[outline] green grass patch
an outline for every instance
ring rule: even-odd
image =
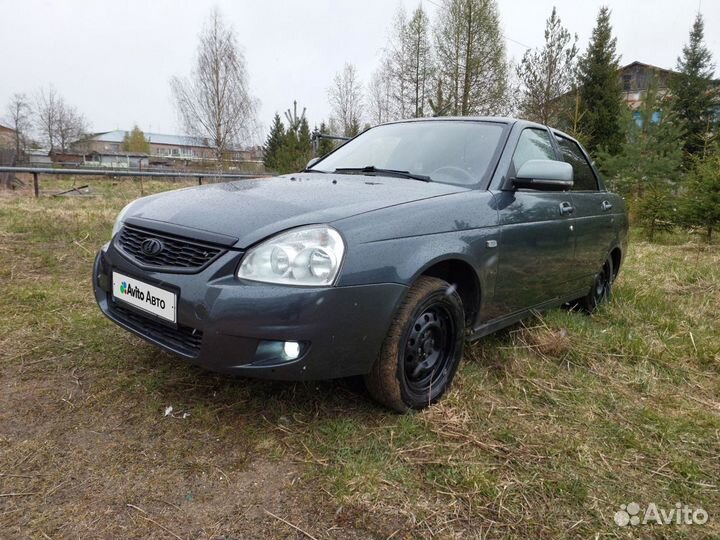
[[[357,380],[297,383],[242,380],[208,373],[159,351],[104,320],[90,293],[90,271],[94,253],[108,238],[116,213],[139,192],[139,182],[93,181],[93,197],[54,197],[3,196],[0,206],[0,493],[29,493],[0,498],[0,526],[7,537],[167,537],[157,523],[181,537],[283,538],[299,532],[263,512],[263,508],[298,525],[318,538],[334,538],[338,529],[356,538],[443,538],[484,537],[513,539],[544,538],[720,537],[720,476],[720,247],[673,236],[651,245],[635,235],[611,303],[592,316],[558,309],[469,345],[452,390],[439,404],[414,415],[394,415],[374,405]],[[633,501],[671,508],[678,501],[707,509],[711,521],[693,529],[676,526],[631,531],[619,528],[611,519],[620,506]],[[45,191],[71,187],[73,180],[43,179]],[[161,182],[144,182],[143,191],[149,193],[179,186]]]

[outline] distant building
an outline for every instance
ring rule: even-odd
[[[47,166],[52,164],[52,159],[47,149],[26,149],[25,154],[26,160],[28,165],[33,166]]]
[[[150,144],[150,156],[187,159],[192,160],[211,160],[215,158],[215,149],[206,139],[188,136],[163,134],[147,132],[143,134]],[[116,130],[93,134],[73,144],[75,150],[89,153],[94,152],[102,154],[121,154],[123,140],[128,132],[121,130]]]
[[[636,61],[620,68],[619,75],[621,81],[624,101],[629,105],[631,109],[636,109],[642,104],[652,79],[657,84],[658,96],[663,97],[669,93],[668,86],[669,79],[673,71],[656,66]]]
[[[4,125],[0,124],[0,148],[5,148],[7,149],[15,147],[15,130],[11,128]]]
[[[112,152],[102,152],[92,151],[84,154],[84,165],[88,167],[100,167],[119,168],[140,169],[149,167],[149,159],[148,155],[143,153],[123,152],[118,153]]]

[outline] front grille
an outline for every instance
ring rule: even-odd
[[[197,357],[202,343],[203,332],[194,328],[183,326],[175,328],[167,326],[150,318],[128,309],[109,299],[109,304],[114,315],[133,328],[139,333],[151,337],[169,347],[188,356]]]
[[[142,266],[179,272],[199,271],[223,253],[224,249],[185,238],[164,233],[158,233],[129,225],[125,225],[118,237],[117,244],[124,253],[135,260]],[[149,239],[158,239],[163,243],[163,249],[155,255],[149,255],[142,250],[142,243]]]

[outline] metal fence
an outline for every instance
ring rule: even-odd
[[[221,173],[205,171],[158,171],[103,169],[90,169],[24,167],[0,166],[0,173],[23,174],[31,174],[33,178],[33,191],[35,197],[39,197],[40,191],[39,175],[91,176],[99,177],[172,178],[197,179],[198,185],[202,185],[204,179],[249,179],[262,177],[267,175],[240,173]]]

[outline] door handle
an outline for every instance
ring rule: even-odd
[[[613,205],[608,201],[603,201],[601,205],[602,210],[605,211],[612,209]]]
[[[569,202],[565,201],[565,202],[560,203],[559,207],[560,209],[560,213],[561,215],[565,215],[572,214],[574,211],[574,207]]]

